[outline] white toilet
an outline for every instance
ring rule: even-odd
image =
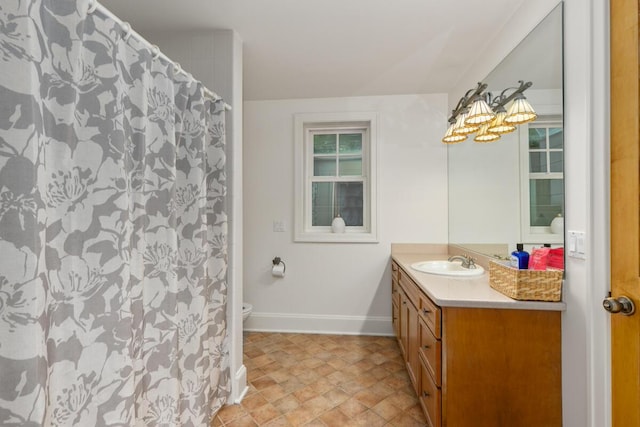
[[[245,302],[244,301],[242,305],[242,309],[243,323],[249,317],[252,311],[253,307],[251,304]]]

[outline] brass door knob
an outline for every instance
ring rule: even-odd
[[[620,313],[629,316],[635,313],[635,306],[632,300],[625,296],[622,296],[618,298],[608,297],[603,300],[603,306],[605,310],[613,314]]]

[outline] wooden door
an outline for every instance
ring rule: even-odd
[[[618,299],[623,296],[629,297],[640,309],[640,236],[639,232],[640,212],[639,194],[640,167],[639,85],[638,0],[611,0],[611,136],[611,298]],[[628,316],[618,313],[611,316],[612,400],[612,427],[640,427],[640,313]]]

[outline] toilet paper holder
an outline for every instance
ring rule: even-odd
[[[278,266],[276,265],[282,264],[283,266],[283,274],[286,270],[286,265],[284,261],[279,257],[276,256],[272,261],[273,266]]]

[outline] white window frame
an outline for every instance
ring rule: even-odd
[[[528,243],[539,244],[549,243],[552,244],[564,244],[564,235],[552,233],[549,226],[531,226],[530,217],[530,179],[562,179],[564,182],[564,167],[562,172],[536,173],[530,173],[529,164],[529,124],[519,125],[520,154],[521,212],[521,230],[522,236],[521,241]],[[540,117],[530,125],[538,127],[558,127],[563,128],[563,124],[562,117],[557,115]],[[550,151],[547,146],[547,153]],[[562,152],[564,152],[564,143]]]
[[[295,193],[294,242],[329,242],[378,243],[377,221],[377,114],[368,112],[360,113],[327,113],[295,114],[294,119]],[[347,226],[345,233],[333,233],[330,226],[311,226],[311,193],[313,173],[313,133],[320,131],[347,131],[351,129],[364,130],[362,153],[362,178],[338,177],[331,180],[343,182],[348,181],[363,182],[363,226]]]

